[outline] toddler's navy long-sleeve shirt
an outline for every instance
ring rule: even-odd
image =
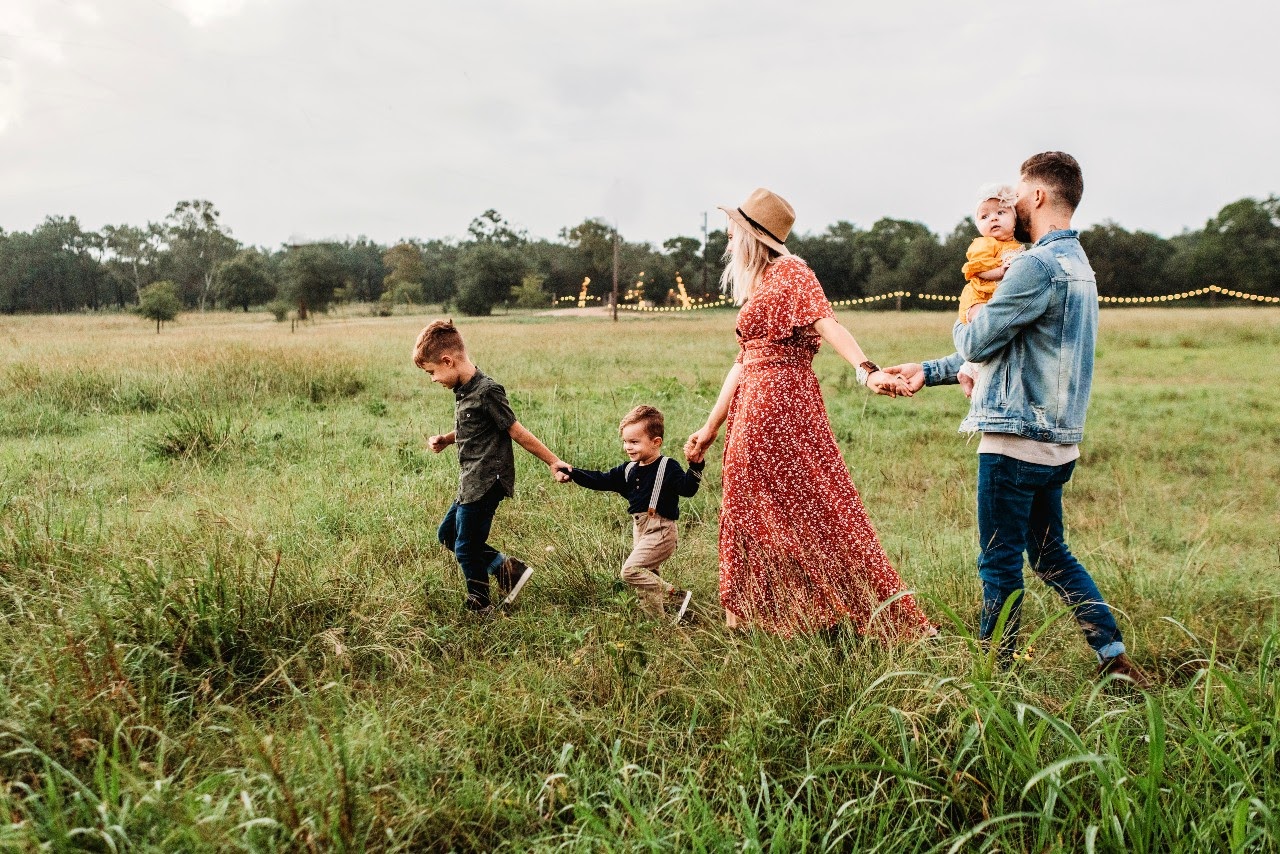
[[[647,513],[659,461],[655,460],[652,464],[642,465],[628,462],[604,472],[587,469],[574,468],[570,476],[574,482],[589,489],[615,492],[628,499],[630,513]],[[656,509],[657,514],[672,520],[679,519],[679,497],[692,497],[698,492],[705,463],[691,463],[687,472],[673,459],[668,458],[666,469]],[[629,479],[626,475],[629,465],[633,468]]]

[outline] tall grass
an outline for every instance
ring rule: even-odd
[[[835,431],[890,556],[944,630],[941,640],[889,647],[845,632],[792,640],[725,632],[715,600],[716,461],[701,494],[686,504],[671,576],[694,589],[698,621],[682,630],[644,622],[615,575],[629,543],[622,502],[550,481],[543,466],[521,454],[517,498],[500,508],[494,540],[537,565],[534,582],[513,612],[484,624],[463,617],[460,575],[433,535],[457,483],[454,459],[425,450],[423,436],[449,427],[453,400],[410,366],[406,352],[424,318],[321,322],[298,331],[226,314],[186,322],[157,336],[135,321],[51,318],[0,337],[0,468],[0,844],[20,850],[731,850],[1275,850],[1280,847],[1280,678],[1277,385],[1280,313],[1262,310],[1104,312],[1095,398],[1082,462],[1067,498],[1069,537],[1118,611],[1133,655],[1162,685],[1148,696],[1094,680],[1090,654],[1054,596],[1033,580],[1023,609],[1024,643],[1012,671],[997,671],[974,640],[974,447],[954,432],[966,405],[956,388],[930,390],[908,402],[867,397],[830,353],[817,363]],[[672,450],[702,421],[734,352],[731,314],[602,321],[512,317],[461,324],[479,364],[507,386],[520,419],[570,462],[598,468],[618,461],[617,418],[640,401],[665,410]],[[862,345],[881,363],[944,354],[948,319],[935,314],[845,314]]]

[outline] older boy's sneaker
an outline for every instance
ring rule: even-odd
[[[692,594],[692,590],[683,590],[673,589],[667,593],[667,601],[673,604],[678,603],[678,609],[673,622],[675,625],[679,625],[686,617],[691,600]]]
[[[1125,654],[1122,653],[1114,657],[1107,659],[1100,664],[1098,674],[1099,679],[1109,676],[1119,676],[1131,681],[1135,687],[1145,691],[1153,687],[1152,681],[1148,675]]]
[[[511,604],[525,585],[533,573],[533,569],[517,558],[507,557],[495,575],[499,590],[503,597],[499,607]]]

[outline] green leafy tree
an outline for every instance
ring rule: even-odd
[[[546,308],[550,303],[550,295],[542,288],[546,277],[538,273],[527,273],[522,278],[520,286],[513,291],[511,296],[517,306],[524,308]]]
[[[612,226],[600,219],[593,218],[571,228],[561,229],[560,238],[573,250],[571,278],[575,283],[571,292],[575,294],[584,278],[590,278],[589,293],[602,298],[611,291],[615,232]]]
[[[239,244],[219,222],[220,212],[207,200],[180,201],[164,222],[164,235],[167,246],[166,259],[168,272],[184,293],[188,304],[197,305],[203,312],[214,299],[214,273],[219,264],[233,256],[239,248]]]
[[[215,271],[215,287],[220,299],[228,306],[240,306],[247,313],[252,305],[262,305],[274,299],[277,293],[275,278],[270,262],[261,252],[255,249],[246,249],[218,265]]]
[[[476,242],[464,246],[459,254],[457,265],[457,292],[455,303],[462,312],[469,315],[488,315],[494,306],[509,299],[512,289],[519,286],[526,271],[524,260],[516,251],[496,242]]]
[[[1095,272],[1099,294],[1105,296],[1148,296],[1166,293],[1168,286],[1162,273],[1175,252],[1171,244],[1156,235],[1142,231],[1130,232],[1113,222],[1107,221],[1083,231],[1080,239]]]
[[[143,287],[155,280],[157,259],[163,240],[163,231],[161,226],[153,223],[144,228],[127,225],[108,225],[103,227],[101,234],[104,241],[107,255],[106,266],[109,273],[115,280],[126,283],[132,290],[136,299],[140,300]]]
[[[298,319],[306,320],[310,311],[326,311],[334,299],[335,293],[346,286],[348,271],[343,258],[343,246],[327,242],[292,246],[281,262],[281,292],[298,309]]]
[[[525,232],[514,229],[496,210],[490,209],[471,221],[468,227],[468,233],[473,243],[496,243],[513,249],[528,241]]]
[[[1227,205],[1213,218],[1207,222],[1196,248],[1194,268],[1203,285],[1216,284],[1226,288],[1273,296],[1280,295],[1280,198],[1272,196],[1265,200],[1245,198]]]
[[[344,244],[342,253],[347,282],[345,289],[349,299],[360,302],[372,302],[379,299],[384,290],[387,271],[384,261],[385,248],[361,235],[355,242]]]
[[[411,242],[402,242],[385,251],[382,257],[382,261],[387,271],[384,281],[384,290],[383,297],[393,304],[406,303],[411,304],[424,302],[424,284],[427,278],[427,268],[421,247]]]
[[[163,322],[168,322],[174,320],[183,307],[176,284],[170,281],[163,280],[148,285],[142,290],[137,311],[142,317],[156,322],[157,335],[159,333]]]

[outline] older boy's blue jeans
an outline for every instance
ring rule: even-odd
[[[1090,574],[1070,552],[1063,538],[1062,491],[1071,476],[1076,461],[1059,466],[1040,465],[997,454],[979,454],[978,485],[978,521],[981,550],[978,565],[984,595],[979,627],[983,641],[991,639],[1006,600],[1015,593],[1021,594],[1012,606],[1004,628],[1000,654],[1006,659],[1015,648],[1023,587],[1023,552],[1027,554],[1032,569],[1072,608],[1090,646],[1102,662],[1126,651],[1118,626]]]
[[[505,556],[487,543],[496,511],[505,494],[500,485],[496,485],[478,501],[461,504],[455,501],[448,510],[438,529],[439,542],[454,553],[465,579],[467,595],[465,604],[468,609],[479,610],[490,605],[490,577],[502,566]]]

